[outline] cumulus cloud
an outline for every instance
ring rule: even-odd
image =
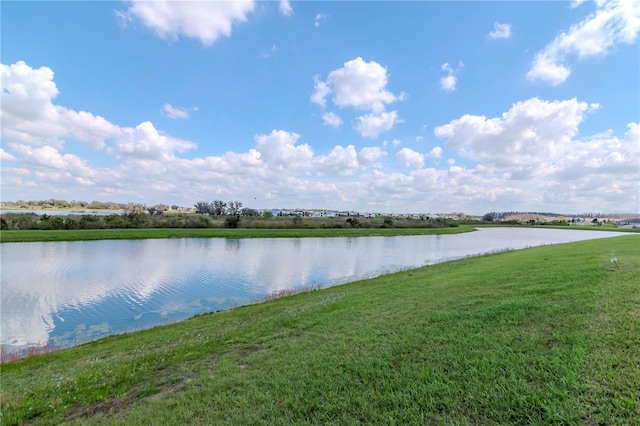
[[[310,98],[312,102],[317,104],[324,108],[326,107],[326,97],[332,92],[328,84],[320,79],[317,75],[313,77],[314,83],[314,92]]]
[[[442,156],[442,148],[438,146],[436,146],[425,156],[428,158],[441,158]]]
[[[457,78],[453,75],[447,75],[449,76],[442,77],[440,80],[440,86],[443,91],[447,91],[448,92],[457,90],[456,89]]]
[[[359,167],[358,155],[353,145],[350,145],[345,148],[340,145],[336,145],[333,149],[327,156],[321,156],[316,159],[315,163],[321,171],[329,171],[341,175],[349,175],[354,173]]]
[[[395,155],[402,167],[411,167],[420,168],[424,165],[424,161],[425,157],[424,155],[408,148],[403,148]]]
[[[23,61],[10,65],[0,64],[0,71],[2,90],[1,96],[2,128],[3,141],[10,143],[19,143],[35,146],[50,145],[58,148],[64,146],[64,138],[72,138],[78,141],[88,143],[96,149],[103,149],[106,140],[117,137],[120,133],[120,129],[102,117],[83,111],[74,111],[52,103],[59,92],[53,80],[54,74],[50,68],[44,67],[33,69]]]
[[[195,148],[195,144],[166,136],[157,131],[151,122],[142,123],[134,128],[117,126],[103,118],[84,111],[75,111],[52,103],[59,92],[53,80],[53,73],[47,66],[35,70],[22,61],[9,66],[2,65],[2,126],[3,140],[9,143],[14,152],[19,152],[31,158],[49,159],[55,165],[62,164],[60,159],[69,157],[56,157],[51,149],[58,151],[64,147],[66,139],[89,143],[95,149],[101,150],[110,142],[106,150],[109,154],[142,158],[167,159],[180,152]],[[26,149],[30,146],[36,149]]]
[[[264,161],[270,166],[280,170],[303,168],[307,167],[314,155],[312,148],[307,144],[295,146],[300,136],[296,133],[279,130],[274,129],[269,135],[259,134],[254,137],[257,149],[261,154]]]
[[[158,131],[151,122],[146,121],[133,128],[121,128],[121,134],[114,142],[114,146],[107,148],[107,152],[119,156],[130,156],[136,158],[143,158],[159,160],[166,160],[174,157],[176,152],[184,152],[198,147],[192,142],[178,139],[167,136]]]
[[[574,99],[562,101],[545,101],[534,98],[516,104],[497,118],[467,115],[435,128],[435,135],[447,139],[447,146],[478,162],[475,167],[463,172],[458,167],[450,178],[457,188],[468,187],[468,196],[474,192],[524,206],[549,205],[562,206],[561,210],[577,212],[607,206],[611,209],[633,211],[638,205],[637,177],[640,160],[640,123],[629,123],[624,139],[617,138],[610,132],[578,139],[579,127],[588,114],[596,110],[599,106]],[[493,192],[484,188],[484,184],[498,186],[503,191]],[[468,173],[477,181],[473,186],[466,177]]]
[[[291,16],[293,13],[293,9],[291,5],[289,0],[280,0],[279,5],[279,9],[282,14],[286,16]]]
[[[323,114],[322,118],[325,125],[328,125],[332,127],[337,128],[343,123],[343,120],[336,114],[332,112],[328,112]]]
[[[397,123],[401,123],[404,121],[398,118],[397,111],[392,111],[390,112],[383,112],[379,114],[368,114],[357,118],[358,122],[356,125],[356,129],[362,136],[375,139],[382,133],[392,129]]]
[[[15,145],[13,148],[15,152],[21,156],[22,161],[28,164],[37,165],[50,169],[55,169],[68,173],[72,173],[84,177],[95,176],[95,172],[89,168],[83,160],[76,155],[72,154],[61,154],[57,149],[50,146],[45,146],[36,148],[24,145]]]
[[[358,154],[358,161],[362,166],[366,166],[373,163],[380,158],[388,154],[379,147],[366,147],[362,148]]]
[[[506,24],[495,22],[493,30],[489,33],[489,37],[493,39],[504,38],[508,39],[512,36],[511,29],[511,24]]]
[[[406,99],[406,94],[395,95],[387,90],[388,77],[386,68],[374,61],[366,62],[360,57],[347,62],[341,68],[331,71],[325,83],[316,79],[316,90],[311,100],[324,106],[325,98],[330,93],[334,94],[333,100],[334,104],[340,107],[352,107],[364,110],[370,110],[378,114],[385,110],[385,105]]]
[[[456,149],[460,154],[498,167],[513,166],[532,167],[556,155],[563,150],[577,133],[579,125],[584,119],[587,113],[598,108],[597,104],[590,104],[573,99],[562,101],[546,101],[533,98],[526,101],[516,103],[510,110],[499,117],[489,119],[485,116],[465,115],[446,124],[435,128],[434,132],[437,137],[447,139],[446,145],[450,148]]]
[[[327,104],[327,97],[334,95],[331,99],[333,104],[341,108],[351,108],[372,112],[357,118],[358,122],[356,128],[363,137],[376,137],[382,132],[390,130],[397,123],[403,121],[398,119],[397,111],[386,113],[386,105],[406,99],[407,95],[403,92],[397,95],[387,90],[388,76],[386,68],[374,61],[366,62],[360,56],[356,59],[346,62],[343,67],[330,72],[326,81],[322,81],[319,76],[314,76],[314,92],[311,97],[311,101],[325,108]],[[327,122],[327,118],[335,118],[324,115],[323,119]]]
[[[451,92],[456,90],[457,78],[455,75],[459,70],[463,68],[464,65],[461,61],[457,69],[453,69],[448,62],[441,65],[441,69],[449,74],[441,78],[440,83],[441,90],[447,92]]]
[[[163,39],[178,40],[180,36],[197,39],[205,46],[210,46],[221,37],[230,37],[233,25],[246,21],[248,14],[254,10],[256,3],[252,0],[222,1],[206,1],[186,2],[166,0],[147,1],[143,0],[134,0],[129,2],[128,10],[116,12],[123,22],[139,21]],[[283,6],[281,2],[280,7],[282,12]],[[288,10],[292,10],[289,4]]]
[[[565,63],[568,55],[576,55],[581,59],[592,56],[604,56],[615,46],[619,44],[631,44],[636,40],[640,29],[640,3],[636,0],[595,1],[596,10],[579,23],[570,27],[568,31],[562,32],[544,48],[535,55],[532,66],[527,75],[528,79],[546,81],[553,85],[558,85],[565,81],[571,73],[570,69]]]

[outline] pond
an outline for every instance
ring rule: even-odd
[[[1,243],[1,323],[0,344],[5,353],[17,352],[33,345],[71,346],[108,335],[141,329],[185,319],[198,314],[256,302],[277,291],[332,286],[387,273],[490,252],[622,235],[614,232],[538,229],[486,228],[470,233],[451,235],[341,238],[259,239],[186,239],[21,243]]]

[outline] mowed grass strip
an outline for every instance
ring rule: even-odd
[[[314,228],[309,229],[299,228],[264,228],[260,229],[250,228],[152,228],[130,229],[99,229],[77,230],[5,230],[0,232],[0,243],[17,242],[79,241],[92,240],[127,239],[155,239],[178,238],[290,238],[313,237],[346,237],[371,236],[428,235],[453,234],[475,231],[475,227],[471,225],[462,225],[457,227],[435,228]]]
[[[106,339],[53,354],[38,356],[2,366],[2,422],[6,424],[216,424],[284,425],[289,424],[459,424],[463,425],[512,424],[636,424],[640,416],[640,282],[640,238],[636,235],[528,249],[440,264],[203,316],[175,324]],[[619,270],[609,260],[616,256]]]

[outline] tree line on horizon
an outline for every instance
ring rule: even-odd
[[[170,205],[162,203],[157,204],[148,207],[144,204],[131,202],[125,203],[94,201],[89,202],[74,200],[70,201],[54,199],[43,200],[34,200],[2,201],[0,204],[1,207],[23,209],[66,209],[89,210],[121,210],[125,211],[137,208],[141,208],[148,209],[153,208],[160,211],[167,211],[172,210],[179,211],[187,209],[175,204]]]
[[[194,204],[195,212],[197,214],[207,214],[211,216],[261,216],[262,212],[255,209],[244,207],[242,201],[234,200],[226,202],[219,200],[215,200],[211,202],[199,201]]]

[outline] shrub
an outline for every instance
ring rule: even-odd
[[[225,228],[238,228],[238,227],[240,223],[241,219],[239,215],[235,216],[228,216],[225,218],[224,225]]]
[[[386,217],[383,222],[383,223],[381,227],[384,228],[389,228],[393,227],[394,223],[393,224],[393,219],[389,217]]]

